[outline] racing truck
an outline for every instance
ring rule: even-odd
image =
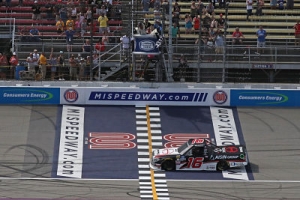
[[[150,168],[157,170],[164,170],[168,171],[181,170],[195,170],[222,171],[227,170],[231,168],[237,168],[245,166],[248,164],[248,159],[247,152],[245,146],[241,145],[216,146],[211,140],[199,138],[193,138],[195,139],[190,139],[179,147],[177,148],[172,148],[156,149],[152,151],[152,156],[150,160]]]

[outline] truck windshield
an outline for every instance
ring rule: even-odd
[[[189,142],[189,141],[185,143],[178,148],[178,152],[181,154],[183,151],[184,150],[190,145]]]

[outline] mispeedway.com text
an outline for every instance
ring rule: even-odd
[[[175,101],[188,101],[192,99],[187,95],[179,95],[152,93],[146,93],[142,94],[134,93],[91,93],[90,98],[88,99],[93,100],[145,100],[160,101],[164,100]]]

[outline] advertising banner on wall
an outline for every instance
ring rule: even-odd
[[[32,87],[0,87],[0,103],[3,104],[59,104],[60,102],[60,88]]]
[[[99,105],[169,105],[192,106],[229,106],[230,100],[230,89],[219,90],[217,89],[180,89],[176,88],[172,89],[168,89],[164,88],[160,89],[151,89],[129,88],[61,88],[61,104],[76,104]]]
[[[281,107],[286,106],[291,107],[300,106],[300,99],[299,90],[253,90],[255,89],[249,90],[236,90],[232,89],[231,91],[230,104],[232,106],[276,106]]]

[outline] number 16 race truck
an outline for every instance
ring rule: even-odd
[[[150,168],[157,170],[164,170],[168,171],[179,170],[203,170],[216,171],[214,170],[222,171],[227,170],[231,168],[237,168],[245,166],[248,164],[247,152],[245,146],[239,145],[217,146],[207,139],[197,138],[195,139],[190,139],[185,143],[181,146],[177,148],[173,148],[157,149],[152,151],[152,157],[150,163]]]

